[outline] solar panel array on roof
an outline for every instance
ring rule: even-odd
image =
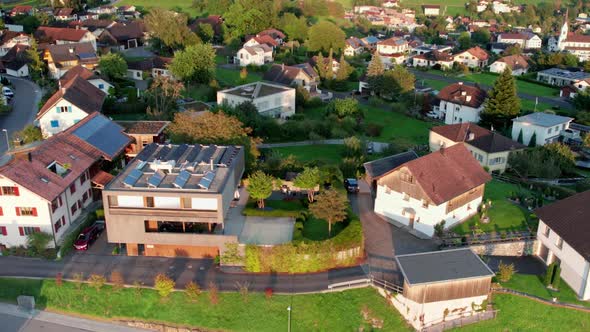
[[[148,186],[153,187],[158,187],[161,183],[166,175],[165,173],[159,170],[158,169],[148,180]]]
[[[184,187],[190,178],[191,174],[188,172],[184,170],[182,170],[176,178],[174,182],[173,183],[174,186],[181,189],[184,188]]]
[[[208,172],[207,172],[199,182],[198,185],[199,186],[204,189],[209,189],[210,186],[215,176],[215,172],[210,171]]]
[[[136,167],[136,169],[141,170],[144,168],[147,163],[146,161],[140,161]]]
[[[179,160],[179,163],[185,161],[185,160],[189,162],[194,162],[196,158],[199,154],[201,150],[201,146],[197,145],[194,145],[191,150],[184,159]]]
[[[201,155],[199,155],[199,159],[198,162],[201,163],[209,163],[211,158],[217,149],[216,148],[214,145],[211,145],[209,146],[203,150]]]
[[[143,172],[141,170],[137,169],[133,169],[128,176],[124,179],[123,183],[124,185],[129,187],[133,187],[141,177],[143,174]]]
[[[172,149],[172,151],[164,158],[167,160],[173,160],[178,161],[179,158],[185,153],[188,148],[188,145],[186,144],[182,144]]]
[[[223,155],[218,164],[225,165],[226,167],[230,165],[232,160],[237,154],[238,150],[237,148],[233,146],[228,146],[225,150]]]
[[[81,59],[87,59],[96,58],[96,54],[92,53],[79,53],[80,60]]]
[[[83,124],[72,132],[74,135],[92,145],[110,157],[114,157],[115,154],[126,146],[129,141],[129,137],[123,133],[123,129],[122,127],[103,116],[96,116]]]
[[[157,159],[165,161],[168,159],[165,159],[166,155],[170,152],[171,148],[167,146],[163,146],[157,154],[156,153],[155,159]]]
[[[159,146],[155,143],[151,143],[153,144],[148,145],[142,149],[138,155],[137,154],[136,159],[143,161],[147,161],[158,147]]]

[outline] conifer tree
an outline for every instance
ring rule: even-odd
[[[322,53],[320,52],[317,57],[316,66],[316,68],[315,68],[318,73],[319,76],[322,80],[326,78],[326,69],[324,57]]]
[[[523,130],[521,129],[518,136],[517,141],[519,143],[523,144]]]
[[[371,90],[375,92],[380,91],[381,89],[383,75],[385,70],[382,62],[381,58],[377,52],[375,52],[368,66],[367,71],[367,79]]]
[[[488,127],[493,126],[496,128],[507,128],[513,118],[519,115],[520,111],[520,100],[517,95],[515,80],[509,67],[508,66],[496,80],[493,87],[488,93],[488,97],[485,103],[483,112],[481,114],[481,123]]]
[[[529,147],[535,147],[536,145],[536,132],[533,132],[533,135],[532,135],[528,144]]]

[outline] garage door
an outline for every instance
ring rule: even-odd
[[[173,257],[203,258],[213,258],[219,254],[219,250],[218,247],[199,246],[186,246],[164,245],[153,245],[145,244],[145,255],[148,256]]]

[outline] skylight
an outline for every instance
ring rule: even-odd
[[[71,165],[67,164],[63,164],[63,165],[55,161],[51,163],[47,166],[49,170],[63,178],[64,177],[68,174],[69,174]]]

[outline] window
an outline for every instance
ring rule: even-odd
[[[16,212],[16,215],[19,216],[37,216],[37,209],[33,207],[17,207],[15,208]]]
[[[99,89],[103,90],[104,88],[104,84],[100,83],[98,86]]]
[[[86,202],[88,198],[88,192],[86,192],[84,193],[82,198],[83,202]]]
[[[18,187],[4,186],[3,185],[1,193],[2,195],[13,196],[19,196],[19,191]]]
[[[145,207],[148,207],[153,208],[155,206],[154,203],[154,198],[152,197],[146,197],[144,198],[145,200]]]
[[[60,106],[58,107],[57,108],[57,113],[63,113],[72,112],[72,110],[71,106]]]
[[[59,121],[57,120],[51,120],[50,123],[51,127],[54,128],[58,128],[59,126]]]
[[[405,173],[401,173],[400,176],[401,180],[405,182],[412,183],[413,181],[413,176],[410,174]]]
[[[550,234],[550,230],[551,231],[549,227],[547,226],[546,225],[543,233],[544,236],[548,238]]]
[[[0,235],[5,236],[7,236],[7,228],[4,226],[0,226]]]
[[[74,183],[73,182],[70,186],[70,193],[73,195],[76,191],[76,184]]]
[[[144,147],[149,144],[148,140],[146,139],[142,139],[142,147]]]
[[[552,128],[549,128],[547,132],[548,133],[550,134],[552,132]]]
[[[557,248],[562,249],[563,245],[563,239],[560,237],[558,237],[556,241],[556,244]]]
[[[74,215],[77,211],[78,210],[77,205],[75,202],[71,207],[71,214]]]
[[[22,236],[26,236],[31,234],[41,232],[40,227],[19,227],[19,235]]]
[[[426,209],[428,209],[429,205],[427,200],[423,200],[422,203],[422,207]]]
[[[80,183],[81,185],[85,183],[87,179],[87,174],[85,171],[80,177]]]
[[[55,233],[59,233],[58,232],[62,225],[61,219],[57,221],[54,224],[54,229]]]
[[[78,200],[77,203],[79,209],[82,209],[82,201],[80,200]]]
[[[403,199],[406,201],[409,201],[410,200],[410,196],[406,193],[402,194],[404,195]]]

